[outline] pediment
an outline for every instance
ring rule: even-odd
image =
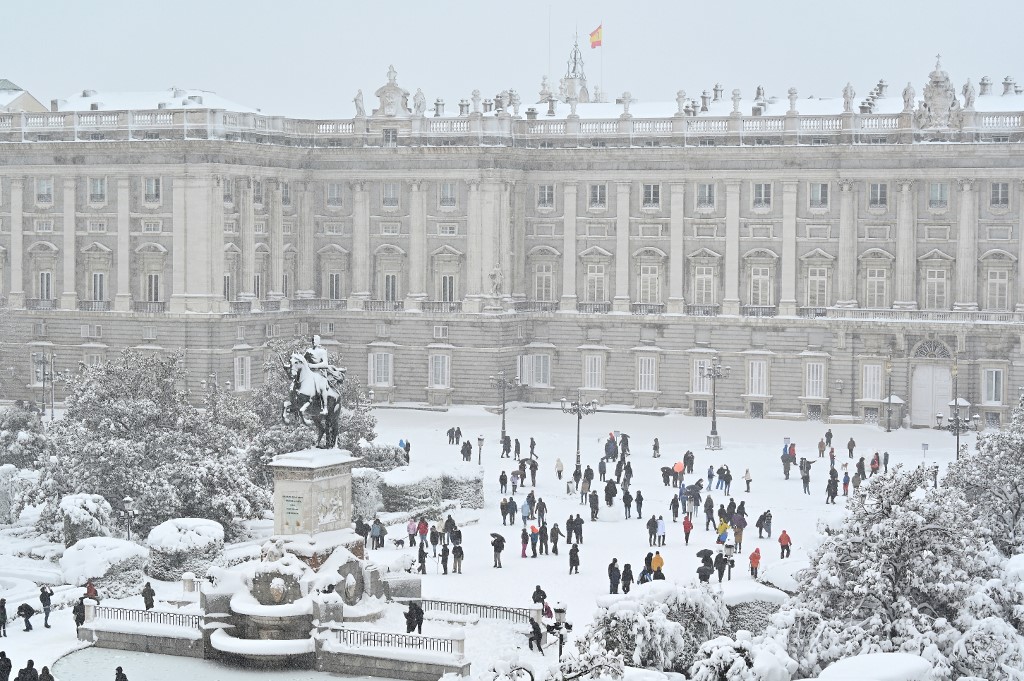
[[[374,249],[374,254],[378,256],[383,255],[390,255],[395,254],[403,256],[406,256],[406,251],[393,244],[383,244]]]
[[[337,244],[331,243],[317,250],[317,254],[323,256],[328,256],[332,255],[339,256],[345,256],[349,255],[349,251]]]
[[[225,244],[222,251],[226,254],[241,255],[241,249],[235,244],[231,242]],[[152,244],[156,246],[159,246],[159,244]]]
[[[686,256],[689,258],[705,258],[720,259],[722,255],[708,248],[703,247]]]
[[[757,248],[752,249],[742,256],[745,259],[770,259],[777,260],[780,256],[770,249],[764,248]]]
[[[561,253],[552,247],[544,245],[539,245],[531,249],[528,253],[528,257],[560,257]]]
[[[990,249],[980,256],[979,260],[1006,260],[1012,262],[1016,262],[1017,258],[1007,251],[1000,249]]]
[[[938,249],[932,249],[932,250],[918,257],[919,261],[933,260],[954,261],[954,257],[949,255]]]
[[[638,249],[632,254],[634,258],[644,257],[648,257],[664,259],[668,257],[667,253],[660,249],[651,246],[647,246]]]
[[[442,257],[444,256],[460,258],[464,256],[464,253],[447,244],[445,244],[431,252],[431,257]]]
[[[36,241],[26,249],[26,252],[31,253],[55,253],[59,252],[59,248],[51,242],[47,241]]]
[[[879,259],[884,259],[894,261],[895,257],[892,253],[880,248],[871,248],[858,256],[858,260]]]
[[[255,252],[259,254],[270,254],[271,250],[268,244],[264,242],[258,242],[255,246]]]
[[[595,245],[585,250],[579,254],[579,258],[612,258],[613,254],[605,249]]]
[[[94,241],[81,249],[81,252],[85,254],[102,255],[108,255],[112,253],[112,249],[98,242]]]
[[[800,259],[805,261],[812,260],[821,260],[834,261],[835,257],[819,248],[816,248],[801,256]]]

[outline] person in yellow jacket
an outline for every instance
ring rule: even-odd
[[[651,567],[654,572],[662,568],[663,568],[665,562],[663,557],[660,555],[660,551],[656,551],[654,556],[651,562]]]
[[[722,520],[717,527],[717,532],[720,536],[724,532],[729,531],[730,527],[729,523],[724,520]]]

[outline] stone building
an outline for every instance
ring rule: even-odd
[[[488,376],[503,368],[522,379],[514,398],[545,403],[581,390],[585,400],[707,413],[713,385],[700,372],[715,356],[732,371],[717,384],[718,411],[760,418],[860,420],[931,426],[956,395],[985,424],[1005,419],[1024,382],[1024,296],[1022,218],[1024,94],[1010,77],[996,93],[988,77],[958,89],[938,63],[918,95],[911,83],[894,96],[882,80],[859,102],[850,83],[833,99],[768,96],[759,86],[751,98],[718,86],[662,104],[590,94],[579,63],[553,89],[545,78],[536,104],[524,104],[514,90],[483,98],[478,90],[454,105],[403,89],[393,68],[366,108],[360,90],[351,120],[299,120],[265,115],[205,93],[175,89],[142,97],[91,92],[54,103],[52,112],[0,113],[0,295],[6,299],[1,366],[10,397],[39,397],[49,361],[59,371],[106,358],[124,347],[186,352],[194,390],[212,374],[243,391],[260,381],[267,339],[319,332],[379,401],[493,402]]]

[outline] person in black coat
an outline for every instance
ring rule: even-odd
[[[55,681],[47,666],[43,666],[39,676],[39,681]]]
[[[580,562],[579,557],[579,545],[574,543],[570,549],[569,554],[569,574],[579,574],[578,570]]]
[[[499,536],[495,536],[491,543],[493,550],[494,568],[502,568],[501,559],[501,554],[505,546],[505,539]]]
[[[543,604],[547,597],[546,592],[542,589],[540,585],[536,585],[535,590],[532,595],[532,602],[536,604]]]
[[[0,636],[6,637],[7,635],[6,629],[8,617],[6,607],[6,599],[0,599]]]
[[[38,672],[34,667],[34,661],[30,659],[27,662],[26,667],[20,670],[16,681],[38,681],[39,677]]]
[[[723,580],[724,574],[729,561],[725,556],[723,552],[720,551],[715,557],[713,565],[718,574],[718,580],[720,584]]]
[[[33,628],[29,619],[37,612],[27,603],[22,603],[18,608],[16,612],[18,617],[22,617],[24,619],[25,627],[24,631],[31,631]]]
[[[75,603],[72,608],[72,613],[75,623],[76,629],[84,624],[85,618],[85,614],[84,597],[80,597]]]
[[[634,500],[637,511],[637,518],[642,520],[642,508],[644,500],[643,496],[641,491],[637,490]]]
[[[150,610],[154,608],[155,591],[152,587],[150,582],[146,582],[141,594],[144,600],[144,605],[146,610]]]
[[[44,628],[50,628],[48,621],[50,615],[52,598],[53,593],[54,593],[50,587],[44,585],[40,589],[40,594],[39,598],[41,603],[44,615]]]
[[[551,551],[554,555],[558,555],[558,542],[560,537],[564,536],[562,531],[556,522],[551,529],[549,534],[551,543]],[[543,534],[542,539],[543,541]]]
[[[440,558],[443,574],[448,575],[448,561],[450,553],[449,547],[446,543],[442,547]]]
[[[118,666],[115,671],[115,681],[128,681],[127,677],[123,671],[122,667]]]
[[[424,614],[422,609],[419,604],[414,601],[410,601],[408,610],[405,614],[407,629],[407,633],[411,633],[415,630],[417,633],[422,634],[422,626]]]
[[[629,564],[625,564],[621,574],[621,578],[622,594],[628,594],[634,579],[632,572],[631,565]]]
[[[464,551],[461,545],[455,544],[452,549],[453,567],[453,573],[460,574],[462,573],[462,561],[464,557]]]
[[[13,667],[11,660],[7,657],[5,652],[0,651],[0,681],[8,681]]]
[[[542,640],[543,640],[542,633],[540,626],[537,621],[531,618],[530,622],[531,626],[531,632],[527,642],[531,651],[535,643],[539,652],[543,655]]]
[[[657,521],[656,517],[652,515],[651,519],[647,520],[646,526],[648,533],[649,542],[649,546],[654,546],[655,544],[657,533]]]
[[[426,557],[427,559],[426,544],[422,542],[419,544],[418,555],[418,561],[419,563],[418,572],[422,574],[426,574]]]
[[[630,518],[630,514],[632,509],[633,496],[626,489],[623,494],[622,499],[624,506],[625,517],[626,519]]]
[[[608,567],[608,575],[610,587],[609,594],[617,594],[621,578],[621,572],[618,566],[616,557],[615,559],[614,557]]]

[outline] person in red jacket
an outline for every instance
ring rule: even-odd
[[[778,539],[781,549],[781,558],[783,559],[789,557],[792,543],[792,541],[786,530],[783,530]]]
[[[421,544],[426,544],[429,528],[428,524],[425,519],[426,518],[421,518],[418,524],[417,529]]]
[[[683,524],[685,543],[687,546],[689,540],[690,534],[693,528],[693,524],[690,518],[690,514],[687,514],[684,519]]]
[[[759,548],[757,548],[749,555],[750,568],[750,572],[753,578],[756,579],[758,575],[759,565],[761,560],[761,556]]]

